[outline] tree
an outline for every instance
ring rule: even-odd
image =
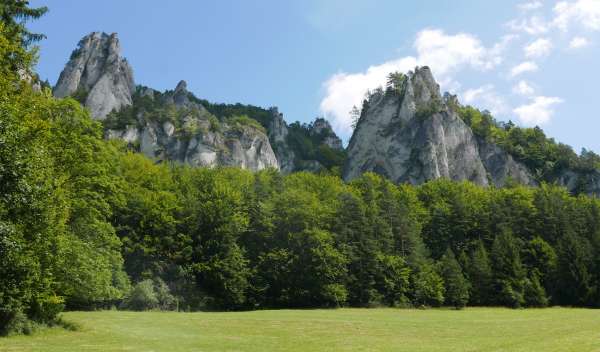
[[[32,43],[45,39],[45,35],[30,32],[25,26],[25,23],[30,20],[38,19],[48,11],[47,7],[33,8],[29,7],[29,1],[25,0],[4,0],[0,5],[0,18],[5,26],[6,32],[6,37],[10,40],[15,42],[25,47]]]
[[[519,247],[516,240],[510,232],[504,232],[495,238],[492,248],[491,257],[495,303],[512,307],[519,307],[523,305],[524,301],[524,291],[525,272],[522,265],[519,253]]]
[[[558,277],[557,284],[558,288],[555,293],[558,303],[565,305],[585,305],[592,299],[593,293],[592,276],[589,270],[591,266],[591,256],[589,243],[585,240],[578,237],[572,233],[568,233],[563,236],[558,245],[558,264],[557,273]]]
[[[323,306],[338,307],[345,303],[347,296],[347,292],[342,280],[345,276],[346,262],[345,257],[334,248],[331,234],[321,230],[305,230],[299,233],[292,233],[288,234],[285,245],[279,248],[275,248],[261,257],[258,267],[259,280],[265,288],[264,294],[268,304],[287,307],[316,307]]]
[[[3,20],[0,24],[0,310],[0,334],[7,334],[10,329],[23,330],[25,326],[14,323],[30,318],[46,324],[53,321],[62,308],[62,301],[55,294],[52,267],[57,258],[55,249],[60,240],[66,219],[64,209],[65,202],[55,182],[60,175],[56,173],[47,146],[50,133],[50,124],[39,115],[50,105],[49,99],[35,94],[27,82],[22,80],[18,69],[30,70],[33,54],[26,50],[10,22]],[[10,6],[27,5],[10,2],[2,4],[0,15],[5,19],[11,10]]]
[[[419,266],[418,271],[414,272],[411,278],[411,285],[413,300],[413,304],[420,306],[440,306],[444,301],[444,282],[441,276],[437,272],[432,264],[428,263]]]
[[[471,250],[467,265],[465,266],[467,275],[470,283],[471,283],[470,300],[471,304],[479,306],[489,304],[493,302],[491,289],[492,279],[492,271],[487,252],[482,241],[478,241],[475,246],[475,248]]]
[[[346,285],[348,289],[348,302],[355,306],[367,306],[375,304],[382,299],[375,286],[378,266],[376,259],[378,254],[377,245],[372,233],[372,229],[368,223],[364,201],[357,195],[351,192],[340,193],[340,206],[334,218],[333,232],[335,233],[336,245],[348,260],[347,269]]]
[[[526,301],[529,301],[528,305],[544,306],[548,304],[548,299],[546,296],[546,289],[553,289],[552,282],[556,280],[557,256],[554,248],[540,237],[535,237],[526,243],[522,252],[523,263],[527,273],[529,291],[526,286]],[[539,298],[529,298],[530,294]]]
[[[231,176],[226,173],[204,169],[189,170],[189,188],[182,192],[184,210],[183,217],[182,231],[190,234],[192,243],[192,252],[189,262],[185,263],[195,275],[198,289],[207,294],[207,303],[212,306],[225,309],[237,309],[245,306],[250,274],[244,251],[238,243],[239,237],[246,229],[248,224],[248,217],[243,211],[243,199],[240,189],[232,185],[237,184],[239,188],[243,185],[232,170]],[[250,176],[244,171],[239,171],[246,176]],[[231,183],[229,177],[233,179]]]
[[[381,293],[383,302],[390,306],[405,306],[409,304],[409,300],[408,296],[410,291],[410,276],[411,270],[406,263],[405,259],[399,256],[378,254],[377,258],[378,266],[382,268],[375,276],[375,287],[379,293]]]
[[[544,288],[540,282],[539,277],[535,273],[528,277],[525,281],[524,287],[524,291],[525,305],[529,307],[545,307],[548,305],[549,301]]]
[[[469,299],[469,292],[470,286],[468,281],[464,276],[461,268],[452,250],[448,249],[440,261],[440,270],[445,286],[445,304],[453,306],[460,309],[465,306]]]

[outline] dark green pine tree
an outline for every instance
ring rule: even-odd
[[[446,252],[442,257],[440,263],[440,270],[443,280],[444,278],[445,292],[445,304],[448,305],[453,306],[458,309],[465,307],[469,299],[470,284],[463,274],[462,269],[455,256],[454,252],[448,248]]]
[[[558,267],[557,272],[558,278],[557,283],[558,288],[556,292],[558,303],[564,305],[585,305],[592,299],[593,291],[592,276],[589,270],[592,266],[590,246],[588,241],[571,233],[567,233],[559,242],[558,247]]]
[[[38,19],[48,11],[48,7],[33,8],[29,7],[29,1],[19,0],[2,0],[0,3],[0,19],[5,26],[11,40],[17,40],[26,46],[34,42],[39,41],[45,38],[45,35],[30,32],[24,25],[26,21]]]
[[[482,241],[478,241],[474,249],[470,253],[467,264],[465,267],[467,275],[471,284],[470,304],[479,306],[488,304],[492,302],[491,292],[492,272],[488,254]]]
[[[333,228],[335,234],[336,246],[348,259],[346,285],[348,289],[348,302],[354,306],[367,306],[381,299],[375,289],[378,264],[376,260],[378,252],[372,229],[368,224],[364,204],[359,197],[351,193],[342,193],[340,197],[340,205]]]
[[[492,248],[491,256],[493,279],[494,298],[494,303],[516,308],[524,305],[524,294],[525,272],[519,254],[520,250],[517,241],[510,232],[506,231],[495,238]]]
[[[525,296],[525,302],[526,306],[531,307],[545,307],[549,304],[549,300],[546,294],[546,291],[540,281],[537,274],[534,272],[530,277],[525,280],[524,290]]]

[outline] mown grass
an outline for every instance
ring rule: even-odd
[[[81,326],[77,332],[58,328],[47,329],[30,336],[16,336],[0,339],[0,351],[42,351],[46,352],[93,351],[332,351],[575,351],[600,351],[600,310],[562,308],[515,310],[496,308],[472,308],[460,311],[439,309],[425,310],[369,309],[307,310],[283,310],[211,313],[124,312],[114,311],[65,313],[63,318]]]

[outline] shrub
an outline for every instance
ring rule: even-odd
[[[33,328],[32,323],[22,311],[9,309],[5,308],[0,308],[0,336],[5,336],[11,334],[28,334],[32,332]]]
[[[418,106],[415,115],[415,117],[420,120],[424,120],[441,111],[442,107],[442,106],[441,102],[437,99],[432,99],[429,103],[423,104],[420,106]]]
[[[163,280],[159,278],[157,278],[154,285],[157,301],[158,299],[158,308],[162,310],[173,310],[177,309],[177,301],[175,297],[171,293],[169,288]]]
[[[263,132],[264,133],[266,133],[266,129],[257,121],[251,118],[250,118],[246,115],[242,115],[238,116],[233,116],[227,119],[227,123],[233,127],[233,128],[238,130],[243,127],[246,126],[251,127]]]
[[[125,303],[127,308],[134,310],[141,311],[154,309],[158,307],[159,303],[156,293],[154,289],[154,284],[152,280],[148,279],[136,284]]]
[[[38,322],[52,323],[56,322],[59,313],[62,312],[65,306],[64,302],[64,298],[55,295],[51,295],[53,296],[46,297],[34,303],[31,308],[31,313],[30,315],[32,319]]]
[[[159,278],[155,278],[154,280],[148,279],[142,281],[135,285],[129,296],[125,302],[125,307],[133,310],[140,311],[156,309],[165,310],[173,310],[177,308],[177,300],[171,293],[169,288],[163,280]]]

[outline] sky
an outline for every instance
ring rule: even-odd
[[[510,0],[494,1],[456,0],[452,1],[342,0],[222,0],[218,1],[196,0],[30,0],[32,6],[48,6],[48,14],[29,25],[32,30],[46,34],[48,38],[40,43],[40,58],[37,69],[41,77],[55,83],[71,52],[83,36],[93,31],[118,32],[123,52],[133,68],[136,83],[161,90],[173,89],[182,78],[187,81],[189,90],[197,96],[214,102],[243,103],[266,107],[277,106],[287,121],[311,122],[317,116],[325,116],[345,142],[352,133],[350,111],[354,105],[360,106],[366,92],[385,83],[387,74],[394,71],[406,72],[418,65],[429,65],[442,90],[458,95],[462,103],[491,111],[497,119],[529,127],[539,125],[547,135],[572,146],[578,153],[582,147],[600,152],[600,110],[597,103],[600,80],[600,0]]]

